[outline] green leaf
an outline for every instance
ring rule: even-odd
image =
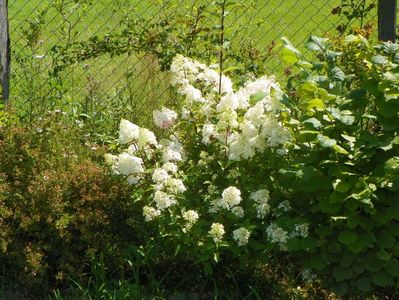
[[[318,120],[315,118],[310,118],[302,122],[305,124],[310,124],[316,129],[320,128],[322,125],[322,123]]]
[[[340,253],[342,249],[342,248],[339,243],[335,242],[333,242],[328,245],[328,251],[331,253]]]
[[[376,256],[381,260],[386,261],[390,260],[391,256],[392,255],[385,250],[382,249],[376,253]]]
[[[357,239],[357,235],[355,232],[346,230],[342,232],[341,232],[338,237],[338,241],[345,245],[348,245],[356,241]]]
[[[306,48],[313,51],[325,51],[326,46],[325,44],[328,39],[326,38],[321,38],[314,36],[310,36],[306,45]]]
[[[357,227],[360,223],[360,219],[355,215],[352,215],[348,216],[347,220],[347,224],[348,228],[352,229]]]
[[[252,106],[256,104],[258,102],[265,98],[268,95],[264,92],[259,92],[250,96],[249,104]]]
[[[297,251],[302,249],[302,245],[300,239],[294,238],[290,239],[289,239],[286,244],[289,251]]]
[[[352,143],[356,142],[356,137],[350,136],[343,134],[341,134],[341,138],[342,137],[347,141]]]
[[[306,107],[309,111],[310,110],[315,108],[320,110],[324,110],[325,106],[324,107],[324,103],[322,99],[316,99],[318,98],[310,100],[306,103]]]
[[[362,277],[358,279],[356,283],[356,286],[359,290],[363,292],[367,292],[370,291],[371,287],[371,280],[369,278],[365,277]]]
[[[292,65],[300,61],[302,55],[291,43],[287,38],[283,37],[282,39],[284,43],[284,45],[281,51],[280,56],[281,58],[286,64],[291,65]]]
[[[325,213],[330,214],[336,214],[341,210],[342,206],[342,204],[340,203],[330,203],[329,199],[327,198],[325,198],[320,201],[319,206],[320,210]]]
[[[395,277],[399,277],[399,261],[395,258],[393,258],[386,264],[385,269],[387,273]]]
[[[334,146],[338,142],[334,139],[332,139],[327,136],[320,134],[316,136],[319,143],[322,147],[329,148]]]
[[[342,147],[337,144],[334,144],[332,147],[336,153],[337,153],[345,155],[349,155],[349,152],[348,152]]]
[[[321,238],[323,238],[332,234],[333,231],[331,227],[323,226],[318,226],[320,227],[316,227],[315,230],[316,234]]]
[[[393,281],[392,277],[388,274],[382,271],[378,271],[380,272],[373,273],[371,274],[372,280],[377,286],[379,286],[384,287],[393,285]]]
[[[387,65],[389,61],[388,60],[387,58],[381,55],[376,55],[372,57],[371,60],[374,64],[381,65]]]
[[[334,204],[335,203],[340,203],[344,202],[345,198],[345,194],[340,193],[340,192],[335,191],[333,192],[329,195],[329,199],[330,203]]]
[[[334,67],[331,71],[331,77],[333,80],[342,82],[344,81],[346,77],[344,72],[338,67]]]
[[[335,293],[339,296],[342,296],[348,293],[348,284],[344,281],[340,282],[337,282],[333,284],[332,288]]]
[[[399,157],[395,156],[386,161],[384,165],[384,171],[387,173],[394,173],[398,171],[399,171]]]
[[[337,192],[344,193],[348,192],[352,187],[352,185],[344,181],[338,180],[337,180],[334,186],[334,188]]]
[[[299,132],[298,141],[301,142],[309,142],[315,140],[318,134],[320,134],[320,132],[318,131],[306,130],[302,130]]]
[[[353,273],[351,269],[342,267],[343,266],[338,266],[333,269],[333,273],[332,273],[335,279],[339,282],[344,280],[349,279],[352,277]]]
[[[324,269],[325,268],[327,264],[326,263],[319,255],[316,254],[311,256],[308,262],[308,266],[313,269],[320,270]]]
[[[380,260],[375,256],[373,255],[369,255],[365,257],[364,257],[363,261],[365,266],[367,270],[374,272],[376,272],[380,270],[383,267]]]
[[[395,243],[395,238],[389,231],[385,230],[383,231],[381,231],[377,236],[377,242],[379,245],[380,246],[384,248],[391,248]]]

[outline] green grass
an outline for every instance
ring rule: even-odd
[[[52,61],[50,49],[57,45],[65,45],[69,41],[84,41],[95,35],[103,38],[107,33],[118,32],[126,19],[134,19],[139,16],[155,21],[163,17],[173,22],[176,12],[194,16],[193,5],[211,5],[212,1],[202,0],[98,0],[94,1],[84,0],[75,1],[65,0],[9,0],[10,28],[13,60],[11,86],[11,101],[18,112],[28,117],[50,109],[62,109],[74,114],[92,115],[99,120],[126,117],[148,127],[152,109],[175,103],[174,95],[168,92],[168,81],[166,76],[159,71],[157,64],[153,57],[145,55],[124,55],[111,57],[106,55],[75,64],[61,73],[62,82],[54,81],[48,74]],[[335,27],[341,22],[338,16],[332,16],[331,11],[341,0],[323,0],[319,1],[301,0],[245,0],[236,2],[241,5],[227,8],[229,13],[226,18],[226,39],[231,41],[232,51],[239,49],[242,45],[253,44],[262,53],[267,53],[271,45],[279,42],[282,36],[288,37],[294,45],[303,50],[305,41],[309,35],[323,35],[336,33]],[[267,74],[281,74],[283,69],[281,62],[276,54],[277,46],[267,61]],[[33,42],[29,45],[27,35],[33,32],[30,37]]]
[[[17,106],[17,110],[31,114],[36,110],[54,109],[58,108],[65,109],[73,107],[81,113],[92,113],[93,109],[102,110],[110,107],[119,112],[118,116],[130,117],[142,123],[151,116],[151,108],[174,101],[173,96],[166,92],[168,86],[166,77],[160,73],[153,59],[147,56],[128,56],[110,57],[106,55],[74,65],[63,73],[62,87],[65,91],[60,100],[57,94],[49,94],[48,90],[56,90],[61,83],[50,83],[47,74],[51,61],[49,51],[54,45],[65,44],[68,40],[83,41],[94,35],[104,36],[108,32],[117,31],[126,19],[142,16],[150,20],[157,20],[160,15],[172,20],[175,11],[193,15],[192,1],[132,0],[97,0],[86,6],[75,4],[76,1],[56,1],[59,3],[73,3],[64,6],[62,13],[54,7],[55,1],[29,0],[9,0],[10,28],[14,61],[24,59],[23,63],[13,63],[11,89],[11,102]],[[331,16],[331,9],[338,4],[339,0],[312,1],[308,0],[290,0],[282,2],[278,0],[250,0],[241,2],[241,7],[232,9],[226,19],[227,37],[232,43],[233,49],[252,41],[260,51],[265,51],[273,41],[278,41],[282,35],[291,39],[294,45],[303,45],[303,41],[311,34],[322,35],[328,32],[332,32],[338,21],[337,17]],[[33,36],[34,44],[31,48],[27,47],[26,31],[31,28],[39,28],[37,36]],[[270,74],[279,68],[280,61],[274,56],[269,58]],[[197,0],[196,3],[209,5],[210,1]],[[43,18],[39,16],[42,11],[46,12]],[[130,114],[125,111],[130,110]]]

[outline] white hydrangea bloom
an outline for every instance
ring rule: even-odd
[[[119,134],[119,143],[124,144],[129,143],[139,137],[139,131],[140,127],[135,124],[134,124],[127,120],[123,119],[122,119],[120,123]]]
[[[199,217],[198,213],[194,210],[187,210],[189,211],[185,211],[182,216],[184,220],[191,224],[192,224],[196,223],[199,218]]]
[[[107,153],[107,154],[104,155],[104,157],[106,165],[111,166],[118,162],[118,156]]]
[[[189,84],[187,84],[182,87],[180,91],[182,95],[185,95],[189,103],[194,102],[206,102],[206,101],[203,97],[201,91]]]
[[[243,137],[246,139],[251,139],[257,136],[259,131],[251,121],[244,121],[240,126],[240,128],[242,132]]]
[[[248,92],[244,89],[242,88],[236,92],[236,94],[238,101],[238,109],[246,109],[250,106],[249,102],[250,98],[250,94],[248,94]]]
[[[172,161],[180,161],[183,159],[183,155],[184,151],[182,144],[176,139],[170,140],[165,140],[167,139],[163,140],[164,145],[163,146],[163,161],[164,163]]]
[[[224,75],[222,75],[221,80],[221,85],[220,83],[221,88],[221,92],[222,94],[227,93],[232,93],[233,91],[233,86],[232,82],[230,78]],[[219,82],[217,82],[216,92],[217,91],[219,91]]]
[[[270,197],[269,191],[265,189],[261,190],[259,190],[255,192],[254,192],[250,195],[250,199],[254,201],[255,202],[254,206],[257,211],[257,216],[260,220],[261,219],[265,218],[266,216],[270,211],[270,207],[269,203]]]
[[[165,185],[167,191],[174,194],[183,193],[186,191],[186,188],[182,180],[174,178],[170,178],[170,177],[166,180]]]
[[[178,169],[177,165],[171,162],[167,162],[163,164],[162,169],[163,169],[168,172],[172,174],[175,174],[176,173]]]
[[[215,242],[220,242],[222,239],[225,233],[224,227],[222,224],[218,223],[214,223],[211,225],[211,229],[208,232]]]
[[[250,236],[250,231],[243,227],[240,228],[233,231],[233,238],[237,243],[239,246],[243,246],[247,244]]]
[[[217,112],[219,112],[232,109],[232,110],[236,110],[238,108],[239,104],[239,100],[237,96],[234,92],[230,92],[222,96],[220,101],[217,105],[216,108]]]
[[[145,128],[140,128],[138,140],[138,146],[142,148],[143,148],[148,145],[157,145],[157,140],[155,134],[151,131]]]
[[[169,177],[169,175],[167,171],[162,168],[156,168],[153,173],[152,178],[153,181],[157,183],[162,183],[166,182],[166,181]]]
[[[232,208],[231,211],[235,216],[239,218],[243,218],[244,216],[244,209],[240,206],[236,206]]]
[[[270,198],[270,194],[268,190],[264,189],[263,189],[255,192],[251,193],[250,198],[251,199],[255,202],[258,203],[267,203]]]
[[[202,133],[202,142],[205,144],[209,144],[210,142],[210,138],[215,135],[215,126],[212,124],[206,124],[203,126]]]
[[[145,219],[146,223],[147,222],[151,221],[159,216],[160,216],[160,210],[158,210],[152,207],[146,206],[144,206],[143,209],[143,215]]]
[[[294,230],[291,234],[291,237],[307,237],[308,235],[309,228],[309,224],[303,223],[305,224],[295,224],[295,226]]]
[[[136,184],[140,181],[140,177],[134,176],[135,175],[130,175],[127,177],[127,181],[130,185],[134,185]]]
[[[278,205],[277,210],[281,210],[283,212],[287,212],[291,210],[292,210],[292,208],[288,200],[286,200],[282,202]]]
[[[259,101],[261,102],[258,102],[252,107],[247,110],[244,116],[245,119],[251,122],[254,126],[258,127],[262,125],[263,121],[265,118],[265,111],[263,102]]]
[[[167,194],[167,193],[157,190],[154,195],[154,200],[156,203],[157,208],[162,211],[163,210],[175,204],[176,202],[176,201],[172,196]]]
[[[252,157],[256,154],[255,149],[251,143],[247,140],[239,136],[238,138],[229,145],[229,159],[238,161],[242,159],[247,159]]]
[[[275,243],[279,244],[281,250],[286,250],[286,243],[289,237],[287,232],[276,224],[275,223],[271,223],[266,229],[267,236],[271,243]]]
[[[241,191],[235,187],[233,186],[231,186],[227,188],[222,192],[222,198],[223,208],[229,209],[239,204],[240,204],[241,200],[242,200],[241,195]]]
[[[143,162],[142,159],[131,155],[127,153],[121,153],[118,157],[117,170],[119,174],[126,175],[126,176],[132,174],[144,172]]]
[[[211,68],[206,68],[201,72],[199,73],[197,78],[205,83],[206,85],[211,86],[213,87],[214,91],[218,91],[219,81],[219,73],[214,70],[210,69]]]
[[[166,129],[172,126],[175,121],[176,121],[177,117],[177,113],[174,111],[167,108],[163,107],[161,111],[156,110],[153,112],[153,116],[154,122],[156,126],[162,129]]]
[[[237,113],[232,109],[226,109],[219,113],[218,116],[218,122],[216,126],[217,130],[220,131],[228,129],[233,129],[238,127],[239,126],[239,122],[237,121],[238,117]]]

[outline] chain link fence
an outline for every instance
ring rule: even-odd
[[[168,75],[164,71],[174,53],[203,57],[206,63],[215,62],[220,28],[220,4],[197,0],[146,0],[9,0],[9,15],[12,62],[10,102],[21,116],[33,118],[48,110],[59,109],[82,118],[101,120],[106,118],[118,120],[121,116],[143,123],[149,119],[152,109],[164,105],[176,104],[175,95],[168,88]],[[336,33],[336,28],[342,21],[342,17],[331,12],[340,4],[339,0],[310,1],[306,0],[244,0],[227,3],[225,16],[224,47],[231,55],[232,61],[239,61],[235,53],[252,60],[262,61],[263,72],[271,74],[281,72],[282,67],[277,55],[276,44],[282,36],[289,38],[294,45],[300,47],[310,35],[326,35]]]

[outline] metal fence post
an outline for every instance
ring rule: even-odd
[[[1,97],[4,103],[7,104],[9,99],[9,86],[10,64],[10,42],[9,38],[8,17],[8,0],[0,0],[0,78],[2,90]]]
[[[396,28],[397,6],[397,0],[378,0],[378,36],[379,40],[386,41],[390,41],[394,42],[396,35]]]

